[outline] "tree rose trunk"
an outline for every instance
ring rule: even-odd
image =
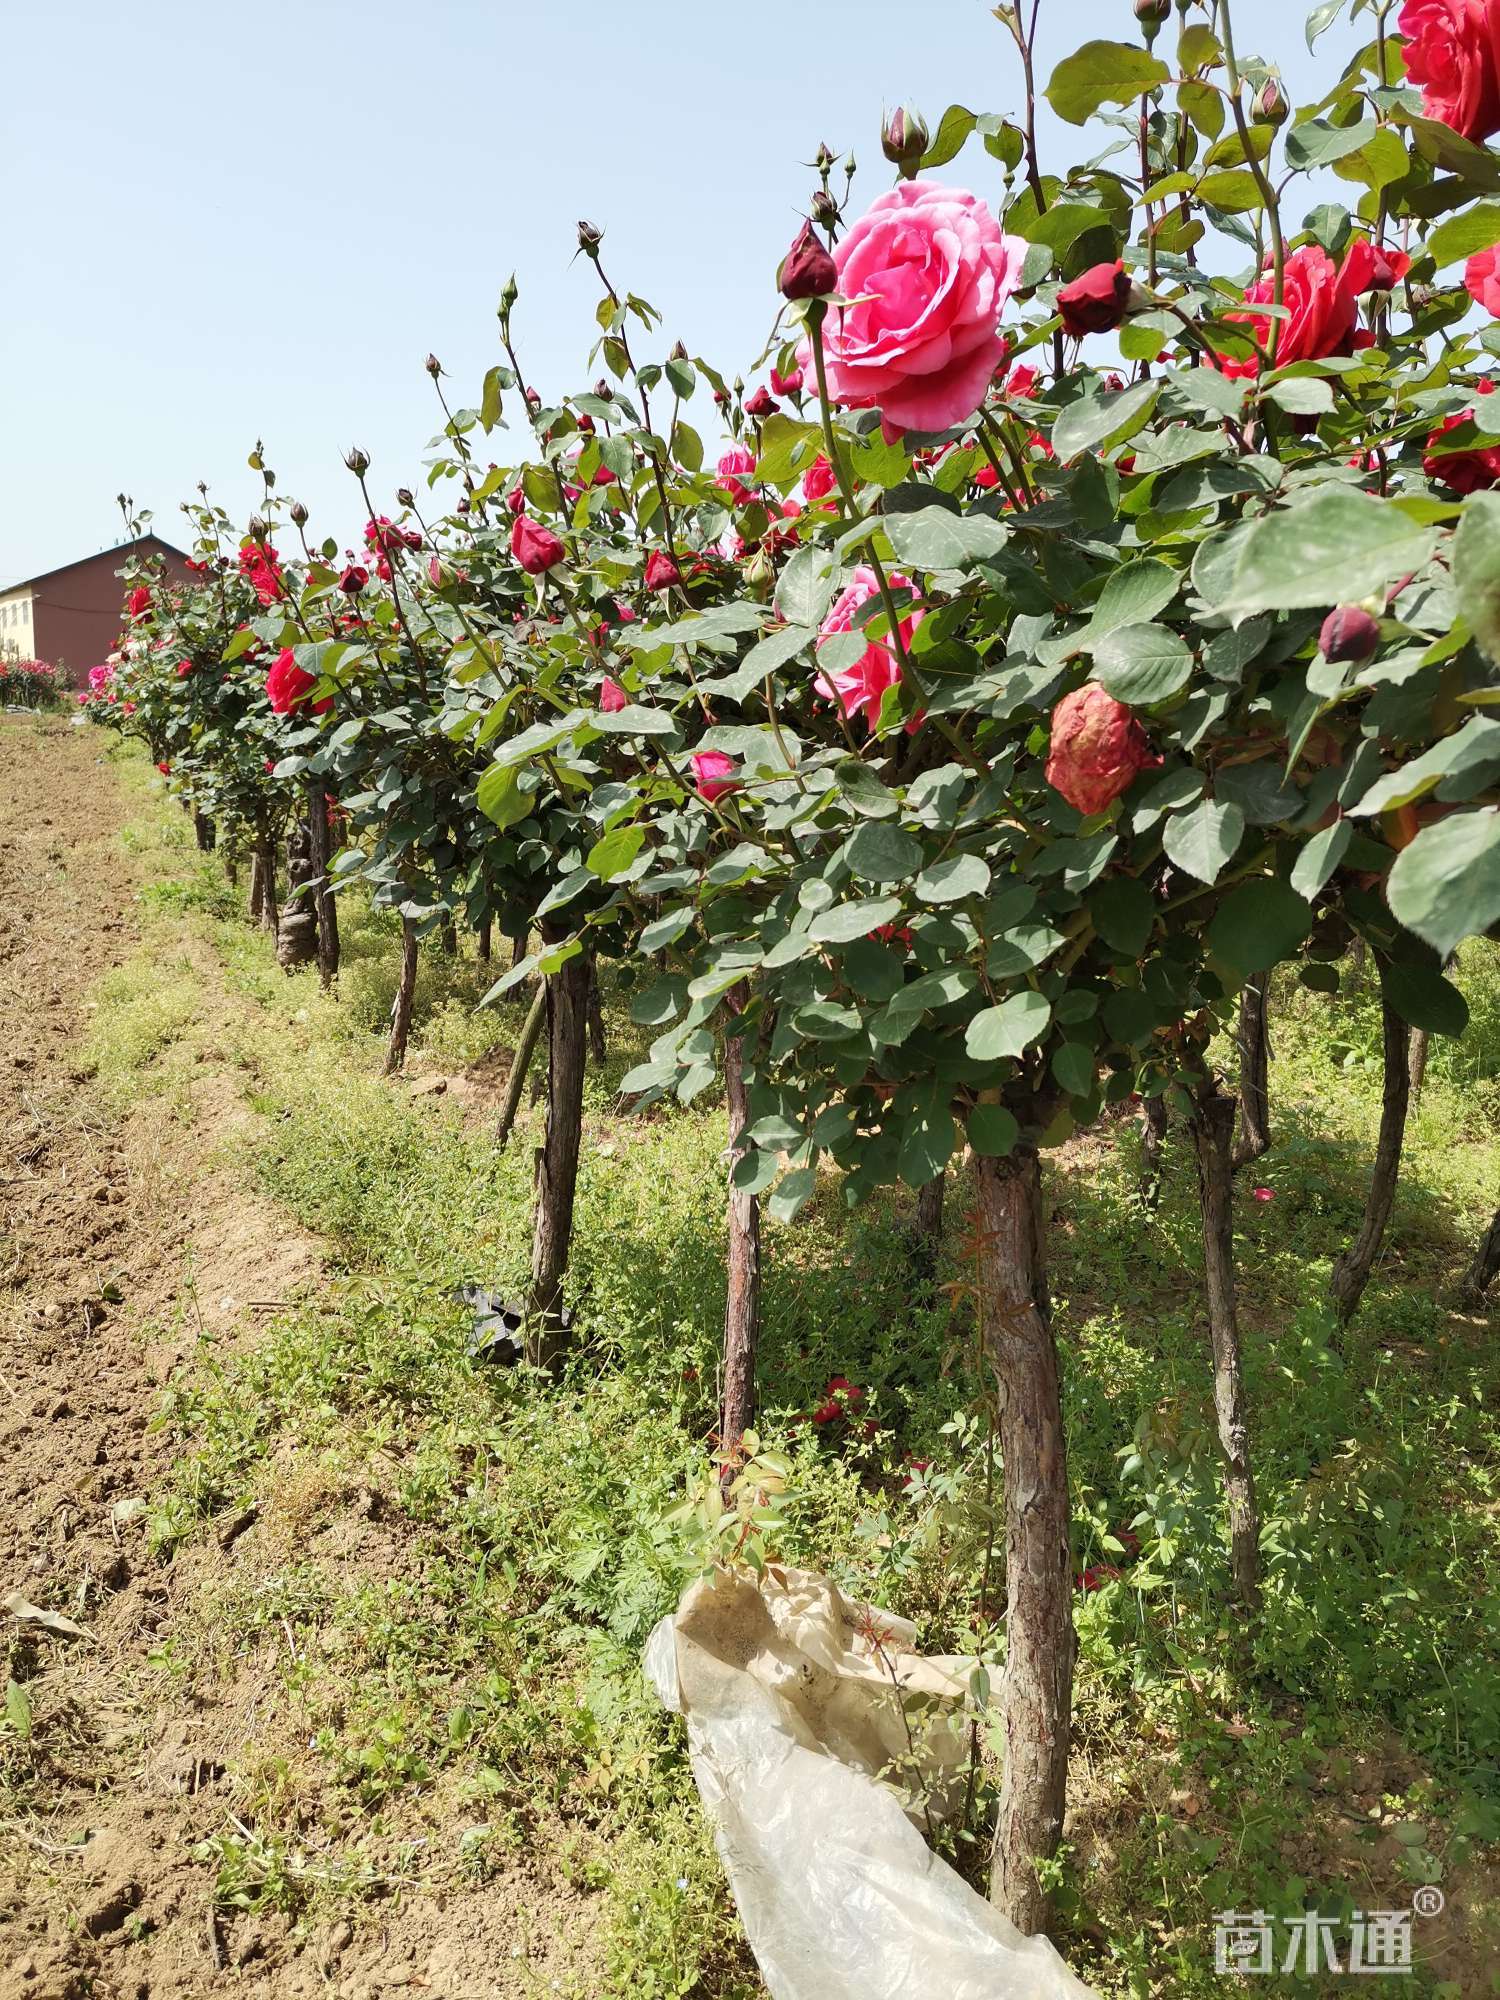
[[[329,817],[332,802],[319,779],[309,784],[308,828],[311,840],[311,853],[315,876],[313,895],[317,927],[317,952],[321,982],[326,989],[333,985],[339,969],[340,947],[336,901],[329,877],[334,843]]]
[[[602,1066],[607,1059],[607,1047],[602,1007],[602,999],[596,955],[589,953],[590,972],[587,1002],[587,1021],[590,1058],[596,1066]]]
[[[259,908],[261,927],[273,936],[277,933],[279,923],[276,883],[276,842],[264,823],[258,833],[256,851],[261,897]]]
[[[1268,1087],[1269,1049],[1267,1014],[1269,972],[1252,975],[1242,991],[1238,1017],[1237,1038],[1239,1050],[1239,1134],[1233,1150],[1233,1165],[1236,1170],[1262,1156],[1271,1146]]]
[[[724,1397],[720,1432],[722,1449],[726,1456],[734,1452],[745,1430],[753,1425],[756,1406],[756,1362],[760,1324],[760,1211],[758,1197],[733,1186],[734,1168],[748,1150],[744,1135],[749,1120],[748,1101],[744,1078],[743,1037],[730,1031],[723,1042],[729,1139],[728,1253],[724,1351]],[[748,997],[743,985],[730,993],[730,1005],[738,1016]],[[737,1468],[726,1462],[720,1480],[727,1487]]]
[[[278,921],[276,954],[279,967],[289,973],[314,959],[317,955],[318,929],[313,852],[315,837],[312,822],[316,815],[310,813],[307,820],[294,825],[287,839],[287,898]]]
[[[397,1073],[404,1065],[413,1009],[418,959],[418,940],[414,920],[403,918],[401,966],[391,1013],[391,1028],[385,1071],[387,1075]]]
[[[491,961],[492,949],[493,917],[487,914],[481,921],[477,931],[476,954],[479,962],[487,964]]]
[[[585,1062],[589,953],[579,951],[545,981],[549,1060],[547,1112],[544,1142],[536,1156],[536,1188],[531,1283],[527,1311],[527,1359],[537,1366],[556,1368],[567,1340],[562,1317],[562,1289],[570,1250],[581,1129]]]
[[[195,810],[193,815],[196,844],[199,852],[212,852],[216,844],[216,831],[213,819],[201,810]]]
[[[1466,1273],[1461,1289],[1465,1302],[1477,1308],[1483,1305],[1486,1293],[1500,1271],[1500,1209],[1497,1209]]]
[[[1410,1096],[1412,1104],[1418,1104],[1424,1086],[1430,1040],[1429,1031],[1414,1028],[1410,1031],[1408,1047],[1408,1061]]]
[[[524,1021],[509,1073],[496,1131],[496,1147],[503,1148],[507,1143],[518,1111],[526,1080],[546,1015],[546,985],[542,982],[538,987]]]
[[[1370,1186],[1359,1233],[1334,1266],[1330,1291],[1342,1326],[1348,1324],[1354,1316],[1374,1265],[1394,1203],[1410,1097],[1409,1029],[1385,993],[1386,960],[1376,961],[1382,984],[1384,1083],[1382,1114]]]
[[[1147,1210],[1154,1213],[1159,1206],[1164,1167],[1163,1156],[1168,1130],[1168,1116],[1164,1095],[1145,1097],[1142,1102],[1141,1165],[1138,1187],[1139,1197]]]
[[[1061,1837],[1064,1817],[1076,1639],[1072,1621],[1070,1510],[1057,1352],[1051,1328],[1043,1249],[1044,1229],[1039,1162],[1034,1149],[1020,1148],[1006,1159],[975,1155],[982,1332],[998,1386],[998,1431],[1004,1486],[1008,1651],[1000,1687],[1005,1754],[992,1863],[990,1897],[1023,1933],[1034,1934],[1046,1924],[1047,1900],[1036,1866],[1053,1855]]]
[[[1219,1442],[1224,1456],[1231,1567],[1235,1592],[1248,1612],[1259,1608],[1259,1527],[1250,1452],[1238,1325],[1233,1250],[1233,1185],[1232,1146],[1236,1102],[1212,1079],[1197,1092],[1191,1125],[1198,1165],[1208,1312]]]

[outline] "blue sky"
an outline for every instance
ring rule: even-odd
[[[376,491],[417,483],[438,412],[421,361],[436,351],[459,401],[471,400],[496,354],[495,302],[512,269],[522,289],[516,320],[527,367],[547,391],[588,384],[594,276],[574,254],[577,216],[604,226],[606,268],[664,312],[663,351],[677,336],[730,374],[749,371],[775,312],[774,271],[815,181],[806,167],[820,138],[859,159],[854,212],[891,181],[878,145],[881,107],[911,101],[934,125],[947,103],[1015,114],[1020,70],[1009,39],[980,0],[817,0],[800,8],[447,0],[407,6],[266,0],[252,10],[159,0],[144,8],[66,0],[18,10],[8,27],[0,377],[8,390],[0,435],[0,584],[113,543],[122,486],[176,539],[179,501],[202,478],[237,518],[254,504],[258,483],[244,461],[258,435],[283,489],[306,500],[316,528],[348,537],[359,525],[358,497],[339,455],[354,440],[371,452]],[[1281,64],[1294,97],[1327,87],[1356,38],[1340,23],[1308,58],[1300,3],[1240,0],[1237,43]],[[1129,0],[1043,0],[1039,73],[1090,36],[1134,40]],[[1001,174],[975,142],[940,174],[999,203]],[[1095,150],[1080,132],[1043,119],[1044,164],[1058,166]]]

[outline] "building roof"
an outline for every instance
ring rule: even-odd
[[[14,591],[39,584],[66,573],[110,557],[124,558],[135,552],[154,547],[183,560],[187,559],[185,553],[155,533],[149,533],[108,549],[96,551],[88,555],[31,576],[0,583],[0,596],[8,595]]]

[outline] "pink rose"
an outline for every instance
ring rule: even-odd
[[[740,781],[735,775],[735,761],[729,754],[719,751],[693,752],[689,760],[699,796],[707,803],[712,803],[721,796],[738,788]]]
[[[743,476],[755,474],[755,455],[744,446],[734,446],[721,455],[717,461],[718,485],[735,504],[745,506],[751,505],[756,496],[743,482]]]
[[[805,502],[812,504],[822,500],[835,490],[836,478],[832,465],[826,455],[819,453],[803,476],[802,487]]]
[[[1258,1202],[1267,1203],[1275,1199],[1274,1191],[1267,1187],[1258,1187],[1253,1190],[1253,1198]]]
[[[1496,268],[1500,260],[1500,249],[1492,247],[1477,252],[1467,260],[1464,271],[1464,283],[1474,301],[1493,316],[1500,317],[1500,271]]]
[[[835,250],[840,292],[851,304],[826,316],[823,333],[830,399],[852,407],[880,407],[887,437],[905,430],[937,431],[967,420],[977,411],[1006,346],[997,324],[1019,277],[1026,246],[1019,238],[1006,236],[984,203],[970,192],[913,179],[878,197]],[[810,347],[797,355],[805,374],[812,365]]]
[[[819,693],[837,702],[847,716],[863,715],[869,727],[876,727],[884,692],[901,680],[900,667],[888,637],[872,637],[863,654],[851,665],[821,672],[813,684]],[[872,568],[863,564],[856,569],[849,584],[832,605],[821,626],[815,650],[819,652],[833,636],[857,630],[857,616],[870,601],[879,597],[878,581]],[[903,618],[899,627],[903,647],[910,647],[912,634],[924,615],[919,609]],[[896,571],[887,578],[893,590],[913,588],[910,579]]]
[[[770,391],[777,396],[790,396],[800,392],[803,386],[803,374],[800,368],[794,366],[785,376],[773,365],[770,371]]]
[[[514,522],[510,544],[512,554],[523,570],[530,575],[541,575],[564,560],[566,553],[565,546],[557,535],[525,514],[520,514]]]
[[[1089,817],[1101,812],[1128,788],[1138,772],[1159,766],[1163,759],[1152,751],[1142,727],[1131,711],[1094,682],[1064,695],[1052,712],[1049,752],[1045,773],[1048,782],[1077,811]]]
[[[1470,141],[1481,142],[1500,129],[1500,0],[1406,0],[1397,21],[1404,40],[1403,57],[1408,77],[1422,89],[1423,115],[1445,124]]]
[[[608,713],[617,713],[629,705],[629,696],[623,686],[607,674],[602,680],[599,698],[599,706],[602,711]]]

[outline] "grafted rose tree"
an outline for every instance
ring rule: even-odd
[[[1500,824],[1492,503],[1451,470],[1490,449],[1468,293],[1440,275],[1500,234],[1495,162],[1404,83],[1401,44],[1384,27],[1322,104],[1290,119],[1273,70],[1237,52],[1223,6],[1185,13],[1173,51],[1097,42],[1054,67],[1046,95],[1068,123],[1108,117],[1131,133],[1132,154],[1050,173],[1037,156],[1029,94],[1015,123],[951,106],[915,171],[846,230],[826,173],[779,278],[791,310],[766,358],[801,381],[787,409],[749,398],[755,460],[724,466],[742,582],[732,602],[681,605],[628,629],[630,721],[576,708],[505,751],[599,797],[601,742],[629,739],[639,767],[609,770],[605,920],[638,911],[642,948],[672,955],[636,1010],[662,1032],[627,1088],[691,1100],[711,1081],[717,1024],[732,1024],[747,1108],[734,1184],[791,1217],[831,1165],[851,1203],[890,1179],[927,1186],[966,1138],[974,1160],[987,1344],[999,1378],[1006,1503],[1005,1761],[993,1876],[996,1898],[1028,1930],[1045,1912],[1037,1868],[1061,1834],[1073,1655],[1065,1452],[1046,1281],[1038,1154],[1134,1091],[1171,1097],[1191,1126],[1199,1161],[1215,1389],[1230,1511],[1230,1570],[1245,1615],[1256,1606],[1259,1554],[1230,1235],[1232,1102],[1212,1058],[1243,986],[1289,959],[1322,991],[1352,931],[1374,946],[1388,1003],[1405,1021],[1461,1028],[1463,1003],[1440,969],[1454,943],[1500,918]],[[1351,193],[1292,226],[1289,189],[1327,166]],[[976,137],[988,158],[984,195],[930,179]],[[1029,92],[1035,27],[1004,10]],[[548,652],[537,671],[573,704],[584,690]]]

